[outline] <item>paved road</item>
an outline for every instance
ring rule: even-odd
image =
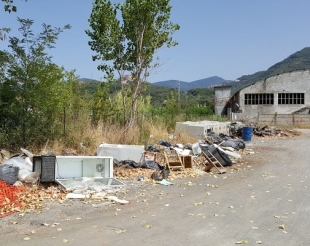
[[[0,229],[3,233],[0,237],[0,245],[76,245],[203,245],[221,246],[241,244],[254,245],[287,246],[310,245],[310,236],[308,225],[310,215],[309,196],[310,183],[309,162],[309,144],[310,130],[302,130],[303,135],[284,140],[280,139],[253,139],[246,147],[253,149],[255,155],[243,155],[243,163],[232,166],[236,169],[221,175],[211,175],[207,174],[198,178],[191,178],[175,180],[173,186],[164,186],[138,182],[128,183],[126,194],[118,194],[131,202],[127,205],[113,205],[94,208],[92,205],[76,201],[68,201],[64,204],[52,203],[41,213],[30,213],[23,216],[16,214],[0,220]],[[50,226],[55,223],[54,227],[40,225],[47,222]],[[29,237],[30,241],[24,241],[24,237]]]

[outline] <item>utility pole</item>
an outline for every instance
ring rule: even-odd
[[[180,104],[180,81],[178,81],[178,86],[177,84],[178,88],[178,104]]]

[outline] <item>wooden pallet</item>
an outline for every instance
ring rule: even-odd
[[[202,153],[205,157],[206,158],[206,162],[204,163],[206,172],[210,172],[212,168],[218,169],[217,170],[220,174],[225,173],[226,173],[226,168],[224,168],[220,162],[214,157],[210,151],[206,150],[207,153],[203,152]]]
[[[184,166],[181,158],[177,152],[178,151],[172,150],[164,150],[165,161],[166,165],[169,170],[173,170],[177,169],[183,171],[184,171]]]

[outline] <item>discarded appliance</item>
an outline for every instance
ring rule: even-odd
[[[143,159],[144,151],[144,146],[142,145],[129,145],[113,144],[101,143],[97,148],[97,156],[111,156],[115,159],[119,160],[132,160],[136,162],[136,163],[140,163]]]
[[[84,180],[83,178],[77,178],[73,179],[56,179],[56,182],[63,186],[66,190],[71,191],[73,191],[78,194],[78,193],[82,193],[82,194],[90,192],[90,190],[97,192],[101,192],[105,190],[109,190],[112,188],[118,187],[122,187],[126,186],[124,183],[116,179],[112,178],[93,178],[89,181],[87,185],[85,185]]]
[[[40,182],[55,182],[55,170],[56,156],[33,156],[33,172],[39,173],[40,175]]]
[[[108,186],[118,187],[119,186],[125,186],[125,184],[118,180],[113,178],[113,158],[108,156],[56,156],[55,175],[55,180],[64,187],[68,190],[75,188],[73,187],[83,186],[83,178],[85,181],[85,177],[90,178],[92,184],[89,184],[100,188],[101,189]]]

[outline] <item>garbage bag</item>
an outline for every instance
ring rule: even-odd
[[[123,160],[119,162],[119,166],[127,165],[128,167],[135,168],[139,168],[140,166],[140,164],[135,162],[136,161],[130,160]]]
[[[40,174],[36,172],[32,172],[25,178],[24,182],[27,183],[29,183],[34,184],[38,182],[40,175]]]
[[[167,179],[169,175],[170,171],[169,169],[165,169],[161,171],[161,174],[163,179]]]
[[[29,171],[30,172],[32,172],[32,168],[33,169],[31,160],[27,157],[28,158],[23,158],[19,156],[14,156],[16,157],[11,157],[11,158],[4,161],[3,164],[7,164],[19,167],[21,169],[25,169]]]
[[[237,145],[239,150],[240,149],[245,149],[245,142],[241,139],[239,140],[234,140],[234,141]]]
[[[157,170],[152,173],[151,177],[153,180],[160,181],[164,179],[167,179],[169,175],[170,172],[169,169],[165,169],[161,171],[159,170]]]
[[[231,140],[234,138],[231,136],[225,135],[227,134],[219,133],[219,135],[222,139],[223,140],[227,140],[225,141]]]
[[[210,157],[211,157],[208,151],[220,162],[222,166],[232,166],[233,163],[232,162],[228,155],[222,151],[221,151],[217,148],[211,145],[209,146],[201,146],[204,153]]]
[[[214,132],[210,131],[208,133],[207,131],[207,136],[213,137],[212,138],[214,143],[219,144],[222,140],[223,139],[219,136],[220,135]]]
[[[220,144],[220,146],[227,147],[231,147],[237,150],[242,149],[246,148],[245,147],[245,144],[243,140],[228,140],[230,141],[225,141]]]
[[[162,180],[161,175],[158,171],[154,171],[151,176],[151,179],[158,181]]]
[[[172,146],[170,142],[162,140],[158,141],[158,144],[166,147],[171,147]]]
[[[158,163],[154,161],[151,160],[149,161],[144,162],[141,166],[141,168],[145,168],[159,170],[163,170],[164,168],[164,166],[163,166]]]
[[[0,166],[0,180],[4,180],[7,184],[13,184],[17,181],[18,177],[19,167],[18,167],[11,165],[3,164],[1,165]]]
[[[199,143],[195,143],[193,144],[192,145],[192,150],[194,155],[200,155],[202,150],[201,149],[200,144]]]
[[[18,180],[22,181],[23,182],[24,182],[27,176],[31,174],[31,172],[29,170],[25,169],[19,169],[18,176]]]
[[[120,167],[122,165],[117,159],[113,159],[113,165],[117,167]]]
[[[147,151],[152,152],[160,152],[160,150],[156,145],[152,146],[153,145],[148,145],[146,149]]]

